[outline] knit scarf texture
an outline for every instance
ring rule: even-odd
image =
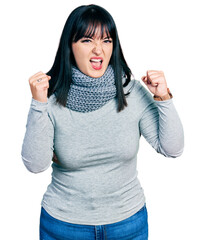
[[[94,111],[98,109],[104,105],[110,100],[116,96],[116,88],[114,74],[114,69],[109,64],[105,72],[101,77],[97,78],[93,78],[81,72],[77,67],[73,66],[72,69],[72,83],[71,83],[67,99],[66,107],[74,111],[83,112],[89,112]]]

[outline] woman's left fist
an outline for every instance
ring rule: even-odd
[[[164,75],[163,71],[151,70],[147,70],[147,76],[144,76],[141,78],[150,91],[152,93],[156,96],[157,96],[161,97],[166,95],[168,93],[166,80]]]

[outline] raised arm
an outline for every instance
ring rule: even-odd
[[[144,111],[142,116],[140,120],[140,131],[147,141],[157,152],[162,154],[167,157],[178,157],[182,154],[184,146],[184,134],[182,124],[179,117],[174,105],[173,99],[162,101],[161,102],[150,99],[150,100],[154,101],[148,105]]]
[[[29,78],[29,82],[32,94],[32,99],[29,111],[27,120],[25,136],[23,142],[21,154],[24,163],[28,170],[34,173],[38,173],[43,171],[47,169],[51,162],[53,155],[53,149],[54,127],[53,123],[49,114],[48,107],[47,91],[49,87],[49,83],[48,82],[51,78],[42,72],[38,72]]]
[[[142,114],[139,125],[141,133],[154,149],[158,152],[162,154],[167,157],[178,157],[182,154],[184,147],[184,133],[182,124],[173,102],[173,99],[169,99],[161,101],[157,101],[153,99],[150,93],[143,87],[141,88],[144,92],[144,100],[147,104]],[[167,89],[165,79],[163,79],[163,74],[160,70],[160,73],[156,71],[151,71],[153,79],[148,76],[142,78],[145,83],[148,87],[151,92],[156,95],[161,97],[167,94],[165,89]],[[162,86],[159,84],[165,84]]]
[[[21,153],[22,159],[26,167],[30,172],[37,173],[41,172],[45,170],[50,166],[53,155],[53,151],[54,127],[50,117],[48,113],[48,103],[39,102],[32,98],[32,100],[27,120],[25,136],[23,142],[22,149]]]

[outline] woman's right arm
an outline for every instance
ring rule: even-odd
[[[53,149],[54,127],[47,110],[49,103],[39,102],[32,98],[31,104],[27,120],[25,136],[24,137],[21,154],[24,164],[29,171],[35,173],[39,173],[47,169],[50,165],[53,155]]]
[[[48,106],[47,91],[49,87],[48,81],[50,80],[50,77],[45,74],[41,72],[38,72],[29,79],[29,82],[32,94],[32,99],[28,115],[25,134],[23,142],[22,149],[21,153],[22,159],[26,167],[30,172],[37,173],[41,172],[45,170],[50,166],[53,155],[53,151],[54,127],[48,111]],[[40,78],[40,81],[36,81]]]

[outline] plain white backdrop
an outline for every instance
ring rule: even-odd
[[[0,46],[1,86],[0,102],[1,106],[0,128],[1,138],[1,161],[0,188],[1,192],[0,205],[1,227],[0,238],[6,240],[16,239],[27,240],[37,240],[39,232],[40,202],[45,191],[51,180],[51,168],[40,174],[35,174],[28,172],[21,159],[21,150],[31,98],[30,88],[28,81],[29,77],[39,71],[47,72],[53,63],[62,30],[68,16],[73,9],[79,5],[92,3],[100,5],[110,12],[116,23],[122,47],[126,60],[136,79],[140,80],[147,70],[160,70],[164,71],[168,86],[174,96],[173,100],[184,127],[185,139],[185,148],[182,156],[175,159],[167,158],[157,153],[142,137],[140,141],[140,150],[138,156],[138,165],[139,179],[144,190],[147,202],[150,240],[192,240],[205,239],[204,225],[205,209],[205,173],[205,148],[204,144],[205,124],[204,90],[205,86],[204,69],[205,44],[204,26],[205,18],[203,0],[176,0],[112,1],[108,0],[94,1],[67,0],[55,1],[44,0],[16,1],[3,1],[0,6],[1,42]]]

